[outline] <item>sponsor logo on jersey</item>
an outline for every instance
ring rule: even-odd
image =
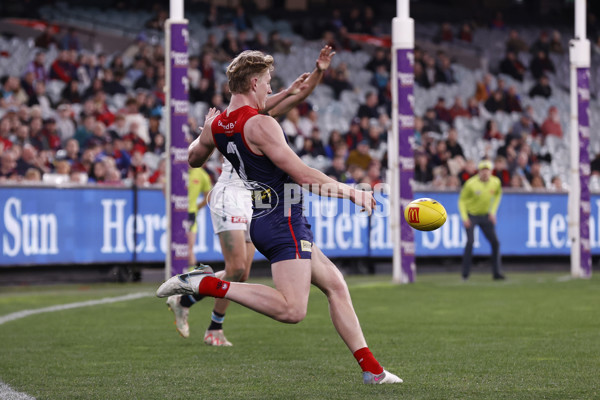
[[[304,240],[300,240],[301,246],[301,251],[306,252],[312,252],[312,243],[308,241]]]
[[[231,218],[231,222],[234,223],[241,223],[246,224],[248,220],[245,217],[241,216],[232,216]]]

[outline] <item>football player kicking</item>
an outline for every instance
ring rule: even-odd
[[[234,59],[228,67],[227,72],[232,98],[226,111],[221,114],[211,108],[202,133],[189,147],[189,162],[192,167],[201,167],[216,148],[227,158],[247,185],[257,183],[253,197],[254,207],[250,235],[255,246],[270,262],[275,288],[264,285],[225,281],[217,277],[207,268],[172,277],[158,288],[157,297],[166,297],[177,294],[209,296],[228,299],[284,323],[298,323],[305,317],[311,283],[321,289],[328,299],[331,319],[337,331],[363,370],[363,382],[368,384],[399,383],[403,381],[393,374],[384,370],[368,348],[352,303],[347,285],[338,269],[313,242],[313,236],[302,210],[302,201],[285,201],[285,195],[293,191],[295,200],[302,194],[297,184],[307,184],[314,193],[331,197],[348,198],[370,215],[376,204],[372,193],[357,190],[333,180],[318,170],[308,167],[289,147],[281,127],[272,117],[258,113],[267,107],[267,97],[271,92],[270,83],[273,57],[257,51],[244,51]],[[270,212],[264,212],[264,206],[271,206]]]
[[[211,216],[214,232],[218,235],[225,262],[225,269],[216,273],[219,278],[234,282],[245,282],[249,275],[255,248],[250,238],[250,224],[252,217],[252,205],[251,194],[226,157],[222,166],[222,171],[214,188],[210,194],[210,204]],[[306,73],[298,77],[290,87],[267,99],[266,108],[260,112],[275,117],[283,115],[307,98],[322,79],[324,71],[328,69],[335,54],[330,46],[325,46],[320,51],[315,68],[310,74]],[[188,315],[190,307],[205,296],[196,295],[176,295],[168,297],[167,304],[175,316],[176,329],[183,338],[189,337]],[[210,324],[204,335],[204,342],[209,345],[218,346],[232,346],[224,335],[222,326],[229,300],[216,298]]]

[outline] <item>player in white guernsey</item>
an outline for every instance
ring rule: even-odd
[[[227,281],[242,282],[246,281],[249,275],[255,248],[250,238],[250,225],[252,217],[252,207],[251,194],[229,161],[224,159],[221,175],[210,194],[209,205],[214,232],[218,235],[225,263],[225,269],[217,273],[216,276]],[[265,111],[273,117],[281,116],[301,102],[310,94],[321,80],[324,72],[330,65],[334,53],[328,45],[321,49],[314,72],[302,74],[289,88],[269,97]],[[210,325],[205,333],[204,342],[209,345],[220,346],[232,346],[223,333],[222,326],[229,301],[223,298],[216,298]],[[168,298],[167,303],[175,315],[176,330],[184,337],[189,337],[189,327],[187,319],[190,307],[203,297],[198,295],[176,295]]]

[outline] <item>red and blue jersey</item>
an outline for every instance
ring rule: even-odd
[[[293,182],[289,175],[280,169],[265,155],[253,153],[244,137],[244,128],[247,121],[258,114],[258,110],[246,105],[228,113],[222,113],[213,120],[211,127],[214,142],[217,148],[231,163],[248,188],[253,192],[253,220],[250,228],[252,240],[258,250],[262,253],[273,263],[282,260],[300,258],[310,258],[313,238],[310,227],[302,213],[302,200],[299,186]],[[295,192],[293,196],[296,200],[290,205],[284,199],[292,195],[291,191]]]

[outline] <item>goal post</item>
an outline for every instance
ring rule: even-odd
[[[393,246],[393,281],[397,283],[409,283],[414,282],[416,275],[414,233],[404,218],[404,208],[413,198],[411,184],[414,174],[414,160],[411,142],[414,134],[414,96],[413,92],[414,78],[414,20],[409,17],[409,0],[397,0],[397,17],[393,18],[392,25],[392,124],[393,128],[392,133],[388,139],[389,180],[391,188],[390,193],[390,224]]]
[[[183,0],[170,0],[170,16],[165,25],[165,68],[166,75],[164,116],[166,120],[166,169],[165,196],[167,223],[166,229],[167,241],[165,272],[166,279],[176,274],[182,273],[188,266],[188,243],[186,226],[188,215],[187,179],[188,173],[187,148],[186,134],[188,118],[189,102],[188,90],[189,86],[187,74],[188,70],[188,21],[183,18]]]

